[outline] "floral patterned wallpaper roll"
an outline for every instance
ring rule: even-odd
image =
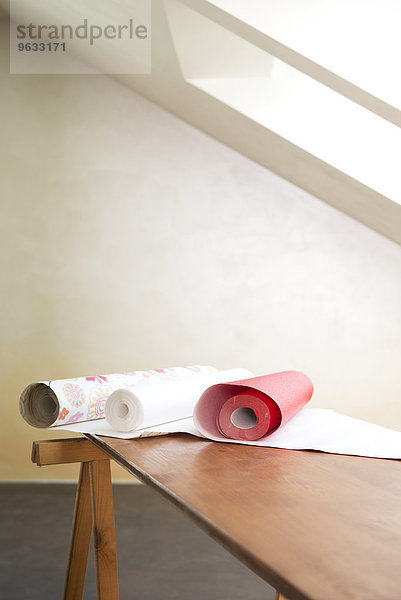
[[[151,384],[197,376],[218,371],[214,367],[193,365],[186,367],[174,367],[117,374],[89,376],[62,380],[45,381],[30,384],[23,391],[20,398],[20,412],[22,416],[30,425],[43,428],[103,418],[106,400],[113,391],[123,388],[130,389]]]

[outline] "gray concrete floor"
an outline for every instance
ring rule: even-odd
[[[211,539],[186,517],[153,490],[141,485],[114,485],[114,491],[120,594],[121,600],[135,599],[146,600],[213,600],[273,600],[275,591]],[[61,600],[68,549],[76,486],[68,484],[1,484],[0,489],[0,600],[7,600]],[[96,589],[93,556],[90,556],[84,598],[88,600],[96,598]]]

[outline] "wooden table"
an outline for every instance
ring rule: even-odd
[[[93,516],[98,582],[98,597],[102,600],[118,599],[117,568],[109,458],[113,459],[134,475],[160,492],[188,515],[212,537],[261,577],[291,600],[401,600],[401,461],[342,456],[308,451],[294,451],[210,442],[182,434],[162,437],[134,440],[89,437],[85,439],[38,442],[34,444],[33,459],[38,465],[82,461],[64,598],[78,600],[82,594]]]

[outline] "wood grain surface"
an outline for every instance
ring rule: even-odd
[[[308,451],[296,451],[209,442],[184,434],[133,440],[87,436],[96,444],[130,472],[157,489],[189,515],[217,541],[290,600],[401,600],[401,462],[397,461],[345,456]]]
[[[83,595],[86,572],[92,531],[92,512],[90,483],[89,466],[89,462],[82,462],[80,470],[80,475],[77,490],[72,532],[66,575],[63,600],[81,600]]]
[[[96,460],[105,460],[109,457],[84,438],[72,438],[70,439],[58,439],[37,441],[33,442],[32,449],[31,460],[39,466],[80,462],[84,462]]]
[[[119,595],[118,588],[118,580],[116,546],[114,514],[112,488],[110,464],[110,460],[97,460],[89,463],[93,518],[93,527],[97,585],[97,600],[118,600]]]

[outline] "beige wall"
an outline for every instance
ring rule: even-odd
[[[109,78],[98,76],[10,76],[3,50],[1,82],[1,300],[1,382],[1,479],[75,478],[76,468],[49,467],[38,469],[29,463],[31,440],[62,435],[30,428],[18,415],[18,396],[24,385],[35,380],[181,364],[208,363],[221,367],[244,366],[260,373],[291,368],[305,370],[315,382],[314,406],[325,407],[401,430],[400,381],[401,329],[401,248],[174,117]]]

